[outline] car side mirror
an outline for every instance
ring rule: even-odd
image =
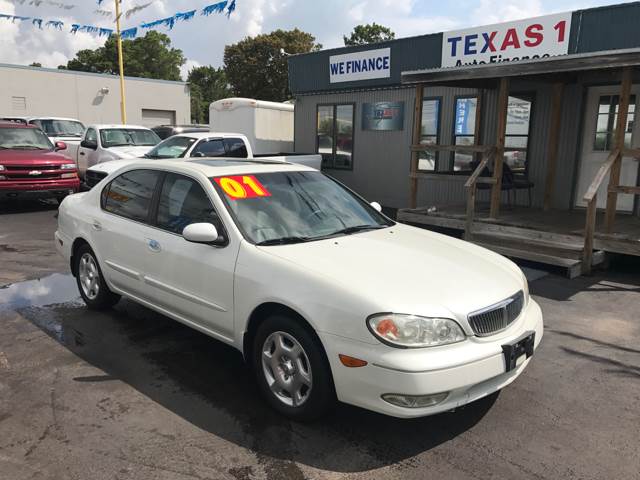
[[[66,150],[67,148],[67,144],[61,141],[57,141],[56,143],[55,141],[55,146],[54,151]]]
[[[374,201],[369,204],[377,211],[380,212],[382,212],[382,207],[378,202]]]
[[[97,149],[97,143],[92,141],[84,140],[82,140],[80,144],[81,147],[85,148],[94,149],[94,150]]]
[[[182,234],[184,239],[190,242],[197,243],[205,243],[209,244],[218,242],[219,244],[222,239],[218,233],[217,229],[212,223],[194,223],[185,227]]]

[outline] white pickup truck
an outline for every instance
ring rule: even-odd
[[[92,166],[115,160],[127,159],[132,160],[141,157],[159,143],[160,139],[155,132],[146,127],[133,125],[120,125],[94,124],[87,127],[82,140],[79,144],[76,151],[70,151],[69,155],[76,161],[81,179],[85,176],[86,170]]]
[[[263,159],[270,162],[285,162],[305,165],[319,170],[321,166],[321,155],[315,154],[276,153],[272,154],[254,154],[250,143],[245,135],[235,133],[205,132],[196,132],[176,135],[168,138],[159,143],[151,150],[140,156],[151,161],[161,159],[189,159],[201,157],[220,157],[244,159]],[[134,158],[124,160],[109,161],[95,165],[87,169],[85,177],[85,184],[91,188],[112,172],[134,161]]]

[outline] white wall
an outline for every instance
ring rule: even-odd
[[[77,118],[86,124],[93,123],[120,123],[120,105],[119,80],[116,76],[31,67],[26,67],[0,64],[0,116],[55,116]],[[177,123],[190,123],[190,97],[187,83],[126,77],[125,82],[127,110],[127,123],[138,124],[142,122],[142,109],[173,111]],[[25,97],[26,111],[19,108],[22,103],[20,98],[15,101],[14,97]],[[100,91],[106,86],[110,92],[104,95]]]

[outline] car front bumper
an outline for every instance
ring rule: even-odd
[[[0,197],[56,197],[78,192],[80,187],[80,183],[78,178],[64,179],[33,181],[18,181],[8,180],[0,181]]]
[[[518,319],[505,331],[490,337],[469,337],[466,341],[451,345],[419,349],[399,349],[382,345],[371,345],[327,333],[320,334],[331,365],[337,396],[340,401],[392,416],[406,418],[426,416],[453,409],[479,399],[499,390],[514,381],[526,368],[533,357],[527,359],[513,370],[507,372],[502,346],[514,341],[527,332],[535,332],[535,350],[543,337],[543,322],[541,310],[535,301],[529,299],[526,307]],[[396,394],[418,396],[444,393],[448,395],[442,402],[430,407],[412,408],[396,406],[382,399],[383,394]],[[345,367],[339,359],[339,353],[368,361],[367,366],[356,368]]]

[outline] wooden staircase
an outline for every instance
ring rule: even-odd
[[[565,235],[556,235],[545,232],[534,232],[530,235],[522,235],[522,233],[508,232],[475,233],[470,241],[478,245],[510,258],[530,261],[565,269],[568,278],[574,278],[581,275],[583,271],[583,255],[584,239],[578,236],[572,241],[568,241]],[[606,252],[599,250],[592,253],[592,267],[604,263],[606,259]]]

